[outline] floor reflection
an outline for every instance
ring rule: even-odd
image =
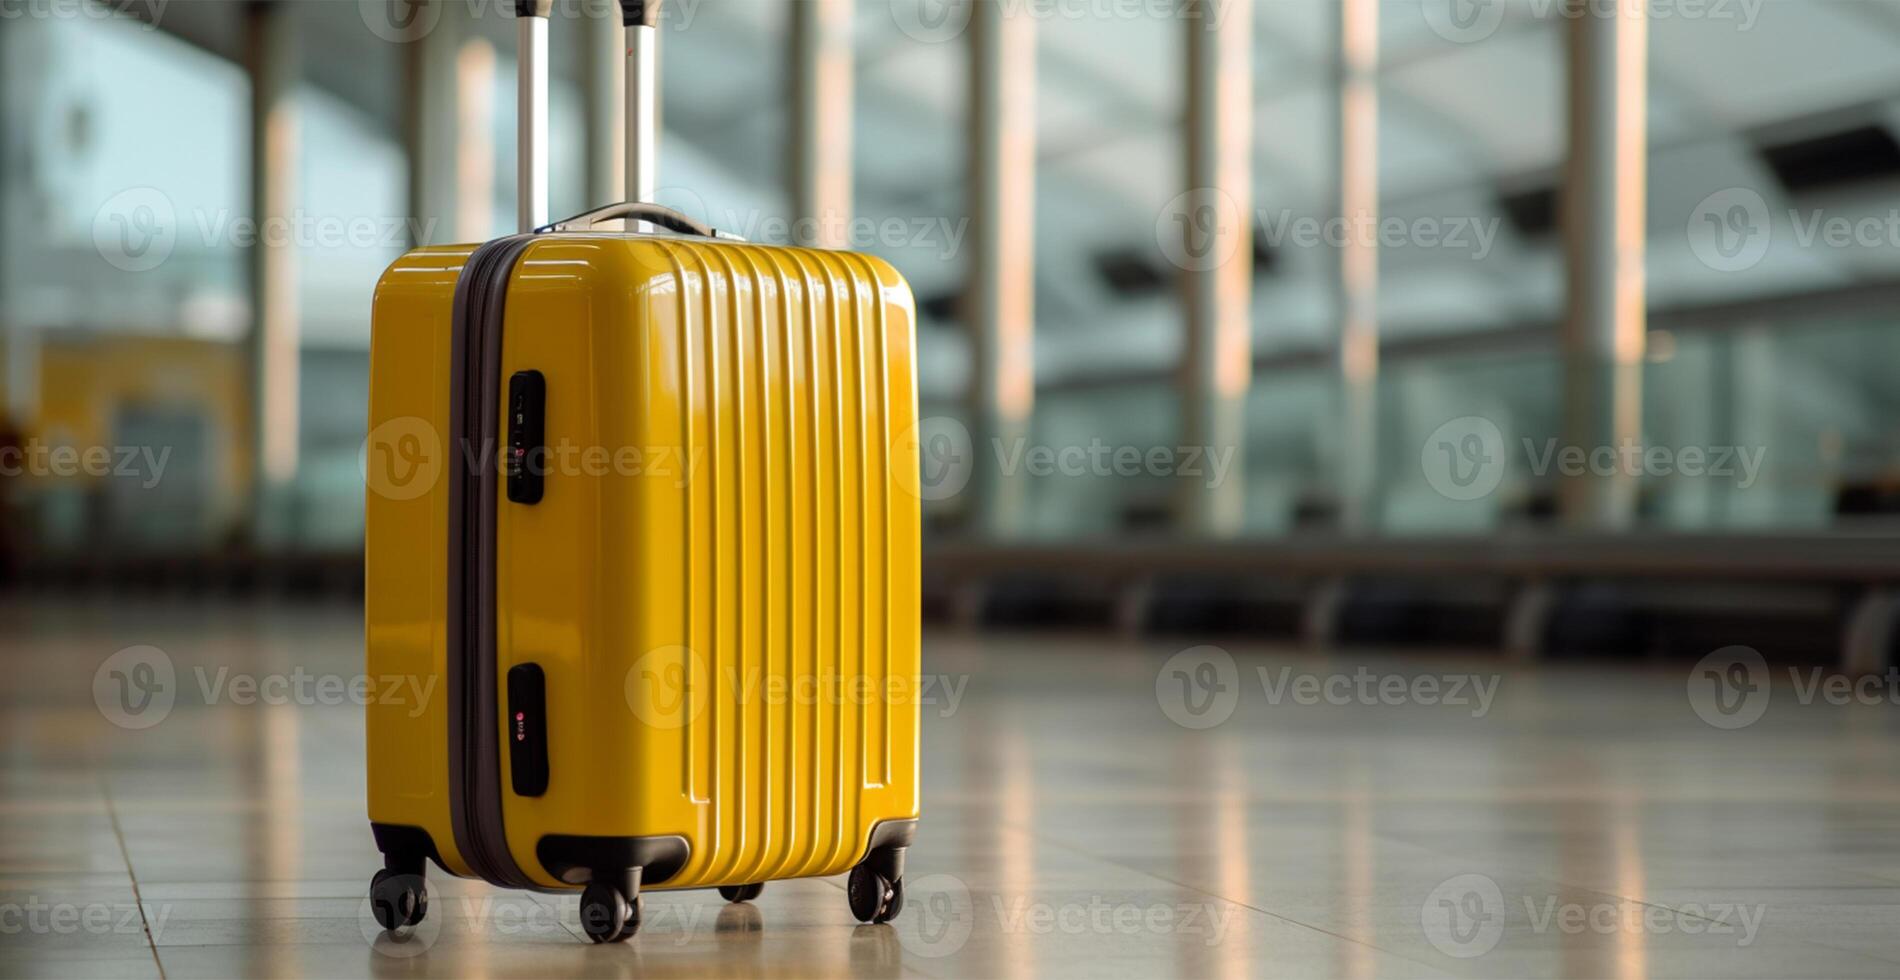
[[[364,822],[360,711],[347,704],[263,704],[204,697],[200,676],[305,673],[351,677],[360,669],[360,619],[353,610],[182,608],[115,603],[9,607],[12,685],[0,702],[0,976],[551,976],[1260,976],[1893,977],[1900,971],[1900,758],[1893,705],[1832,705],[1779,697],[1758,724],[1728,732],[1701,722],[1684,693],[1685,671],[1566,665],[1527,668],[1484,657],[1304,653],[1231,646],[1232,713],[1210,725],[1176,724],[1156,677],[1185,644],[1054,637],[930,637],[927,670],[967,689],[925,710],[926,822],[908,864],[906,912],[888,926],[853,922],[839,880],[772,882],[757,903],[725,905],[712,893],[651,893],[641,935],[621,948],[585,944],[572,897],[513,893],[432,875],[430,917],[412,935],[385,937],[370,918],[362,889],[378,862]],[[94,701],[95,670],[114,652],[141,643],[163,649],[180,678],[177,702],[160,724],[117,727]],[[1463,676],[1497,684],[1485,707],[1415,697],[1421,676],[1442,687]],[[1374,692],[1329,700],[1327,683],[1349,692],[1363,666]]]

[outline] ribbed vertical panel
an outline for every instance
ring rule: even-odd
[[[819,326],[823,297],[806,264],[797,252],[776,253],[786,265],[786,283],[795,283],[804,301],[791,328],[802,355],[792,386],[796,405],[795,423],[803,437],[794,445],[802,449],[801,465],[795,466],[794,481],[802,494],[795,511],[794,565],[799,568],[801,581],[794,602],[803,628],[796,631],[801,647],[796,669],[808,675],[818,670],[825,618],[821,613],[823,567],[819,539],[822,529],[820,518],[828,498],[821,477],[822,460],[820,449],[824,431],[820,401],[814,394],[824,377]],[[801,823],[802,831],[787,864],[789,875],[803,874],[813,864],[814,848],[821,839],[821,784],[825,767],[821,759],[821,719],[817,703],[797,699],[793,720],[802,737],[797,746],[804,770],[792,788],[804,805]]]
[[[741,777],[745,798],[743,839],[748,843],[734,873],[748,879],[762,871],[781,834],[778,823],[773,731],[780,712],[779,699],[771,696],[770,679],[778,673],[770,649],[778,603],[773,602],[772,559],[775,541],[783,537],[771,520],[769,501],[776,493],[768,448],[772,365],[769,354],[777,288],[761,271],[750,249],[730,249],[731,267],[735,284],[735,311],[750,315],[737,330],[741,385],[739,403],[746,479],[740,481],[744,500],[744,539],[748,547],[745,571],[742,659],[745,669],[742,691],[757,692],[743,713],[743,769]]]
[[[739,883],[832,871],[857,853],[862,790],[890,781],[892,725],[889,700],[892,515],[885,313],[873,268],[857,256],[813,250],[684,243],[672,249],[681,281],[681,393],[688,406],[682,434],[687,457],[698,462],[687,485],[686,619],[697,666],[689,680],[708,695],[685,733],[688,793],[709,807],[694,857],[704,880]]]
[[[871,316],[860,318],[860,352],[866,384],[864,398],[864,429],[860,443],[866,455],[864,470],[866,581],[862,606],[864,618],[863,676],[888,684],[890,676],[891,529],[889,412],[887,326],[882,299],[866,288],[857,295],[859,310],[869,308]],[[883,786],[890,782],[891,692],[888,686],[862,705],[863,786]],[[877,278],[874,269],[860,256],[850,253],[842,259],[860,274],[856,281],[873,285]]]
[[[838,665],[845,643],[847,552],[844,546],[846,469],[842,391],[846,383],[841,371],[841,322],[839,285],[830,275],[822,252],[801,250],[799,257],[810,261],[810,283],[823,297],[815,327],[818,361],[812,398],[820,407],[820,520],[817,538],[820,560],[818,609],[824,625],[817,650],[819,674]],[[820,698],[817,705],[819,717],[819,749],[826,763],[818,781],[818,810],[820,837],[814,850],[823,863],[830,863],[832,849],[843,828],[844,759],[842,709],[836,698]]]
[[[690,547],[695,565],[689,599],[693,612],[694,693],[704,707],[694,713],[694,745],[698,754],[693,765],[696,800],[715,801],[721,796],[720,730],[726,716],[719,694],[719,663],[724,631],[722,592],[726,566],[722,537],[723,434],[719,423],[726,391],[720,377],[720,288],[699,249],[688,249],[691,265],[690,278],[699,285],[689,360],[696,367],[697,383],[689,402],[693,452],[705,454],[706,463],[692,484],[689,503]],[[724,827],[715,822],[710,846],[716,854]]]

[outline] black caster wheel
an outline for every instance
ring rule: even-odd
[[[580,908],[581,923],[586,936],[595,943],[615,943],[627,940],[636,933],[640,923],[642,901],[638,896],[630,903],[621,892],[609,884],[599,881],[588,884],[582,894]]]
[[[854,916],[864,923],[886,923],[901,910],[903,902],[901,880],[894,883],[879,875],[867,865],[861,864],[851,871],[847,885],[849,903]]]
[[[371,908],[376,921],[385,931],[393,931],[401,927],[417,925],[425,919],[428,908],[428,900],[423,878],[419,875],[395,873],[388,869],[381,869],[373,877],[370,888]]]
[[[881,916],[874,921],[880,923],[887,922],[896,918],[903,910],[905,898],[904,881],[900,878],[890,883],[890,895],[885,908]]]
[[[729,902],[749,902],[757,899],[762,894],[764,885],[762,882],[749,884],[732,886],[721,886],[717,889],[722,898]]]

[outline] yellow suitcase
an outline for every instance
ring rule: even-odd
[[[376,287],[372,317],[366,530],[366,640],[369,677],[412,677],[423,703],[372,700],[367,712],[369,818],[386,866],[372,881],[372,908],[385,929],[414,925],[425,916],[424,865],[514,888],[582,891],[582,925],[594,941],[623,940],[637,928],[642,889],[719,887],[729,900],[751,899],[766,880],[850,873],[849,903],[862,921],[886,921],[901,909],[903,858],[918,819],[919,536],[913,298],[901,277],[880,259],[844,252],[735,243],[660,207],[624,204],[538,231],[474,245],[416,248],[389,267]],[[566,230],[628,215],[661,228],[650,235]]]

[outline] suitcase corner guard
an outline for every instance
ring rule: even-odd
[[[861,862],[892,881],[900,880],[903,876],[904,856],[914,839],[919,818],[907,818],[882,820],[872,826]]]
[[[394,873],[421,875],[425,869],[425,862],[432,861],[445,873],[451,873],[443,861],[430,833],[425,829],[417,826],[382,823],[371,821],[371,829],[378,851],[384,855],[386,868]]]
[[[565,883],[577,885],[588,883],[598,871],[612,871],[617,873],[623,869],[641,869],[641,880],[646,884],[659,884],[670,878],[686,865],[690,852],[690,845],[684,837],[675,835],[635,837],[568,835],[545,835],[536,844],[536,856],[548,873]]]

